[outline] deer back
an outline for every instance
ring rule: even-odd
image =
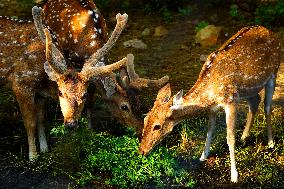
[[[62,0],[58,1],[50,0],[46,2],[43,8],[44,15],[43,18],[44,25],[46,25],[51,32],[56,45],[70,62],[68,63],[70,67],[82,68],[85,61],[87,59],[100,48],[105,44],[108,38],[107,28],[105,21],[103,17],[97,8],[93,1],[85,0]]]
[[[275,77],[280,63],[280,41],[274,33],[267,29],[261,26],[250,26],[242,29],[228,40],[220,49],[210,54],[202,68],[198,80],[192,89],[188,92],[189,96],[188,99],[193,98],[192,93],[198,94],[202,93],[214,101],[222,101],[226,102],[236,100],[243,97],[247,97],[259,92],[271,77]]]
[[[38,36],[37,32],[34,27],[34,24],[30,21],[18,20],[6,17],[1,16],[0,19],[0,62],[0,73],[1,81],[7,83],[8,81],[20,87],[27,86],[30,88],[37,88],[41,80],[46,77],[44,70],[42,65],[45,61],[44,47]]]

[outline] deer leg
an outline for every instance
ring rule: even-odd
[[[236,104],[226,104],[225,109],[226,116],[227,134],[227,143],[229,147],[230,156],[231,168],[231,181],[234,182],[238,182],[238,173],[236,168],[235,155],[235,126],[237,113],[237,109]]]
[[[249,134],[251,127],[253,124],[254,119],[257,111],[258,109],[259,104],[261,100],[261,98],[259,94],[256,95],[258,96],[251,97],[247,99],[249,106],[249,112],[247,114],[247,120],[246,125],[241,138],[244,141],[249,135]]]
[[[268,147],[273,149],[274,145],[272,134],[271,120],[271,116],[272,108],[271,110],[272,98],[274,93],[275,87],[275,79],[273,76],[268,82],[265,87],[265,93],[264,106],[266,122],[267,126],[268,138]]]
[[[92,119],[94,110],[94,91],[95,87],[93,83],[91,82],[88,88],[87,93],[88,95],[87,96],[85,105],[87,110],[88,126],[88,128],[92,129],[93,127],[93,123]]]
[[[44,99],[40,98],[38,98],[36,99],[37,109],[37,122],[38,134],[40,147],[40,151],[42,152],[46,152],[48,151],[48,147],[47,143],[46,138],[44,127],[44,112],[45,108],[44,103]]]
[[[34,95],[33,93],[32,95],[30,91],[25,91],[23,87],[19,88],[17,87],[13,87],[13,88],[15,92],[16,96],[20,109],[24,123],[28,138],[29,150],[29,159],[30,161],[34,160],[37,156],[36,144],[35,140],[36,124],[36,108],[34,100]]]
[[[208,129],[206,141],[205,146],[205,148],[200,158],[200,161],[204,161],[206,160],[208,156],[210,151],[210,147],[212,140],[213,133],[215,129],[216,123],[216,112],[214,111],[210,111],[209,114],[209,118]]]

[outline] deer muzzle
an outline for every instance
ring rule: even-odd
[[[74,129],[78,128],[78,124],[77,121],[73,121],[71,122],[67,122],[65,123],[65,127],[69,129]]]
[[[144,156],[147,156],[151,150],[153,148],[150,147],[146,147],[148,146],[143,145],[143,139],[141,143],[138,151],[139,153],[140,154]]]

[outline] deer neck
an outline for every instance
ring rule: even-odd
[[[207,84],[203,84],[203,82],[199,81],[189,90],[189,91],[183,98],[183,102],[182,107],[176,110],[172,110],[174,111],[172,115],[173,119],[178,123],[185,119],[193,117],[202,114],[212,107],[212,106],[216,105],[215,101],[211,98],[213,94],[214,95],[210,89],[207,89]]]

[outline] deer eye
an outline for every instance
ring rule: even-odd
[[[88,93],[86,92],[85,92],[82,97],[84,99],[86,99],[88,97]]]
[[[127,105],[126,104],[122,104],[120,108],[121,108],[121,110],[125,111],[129,111],[129,109]]]
[[[58,96],[61,97],[62,97],[62,93],[59,89],[58,91]]]
[[[161,125],[155,125],[153,129],[154,131],[159,130],[161,129]]]
[[[170,96],[166,96],[163,100],[164,103],[168,102],[170,100]]]

